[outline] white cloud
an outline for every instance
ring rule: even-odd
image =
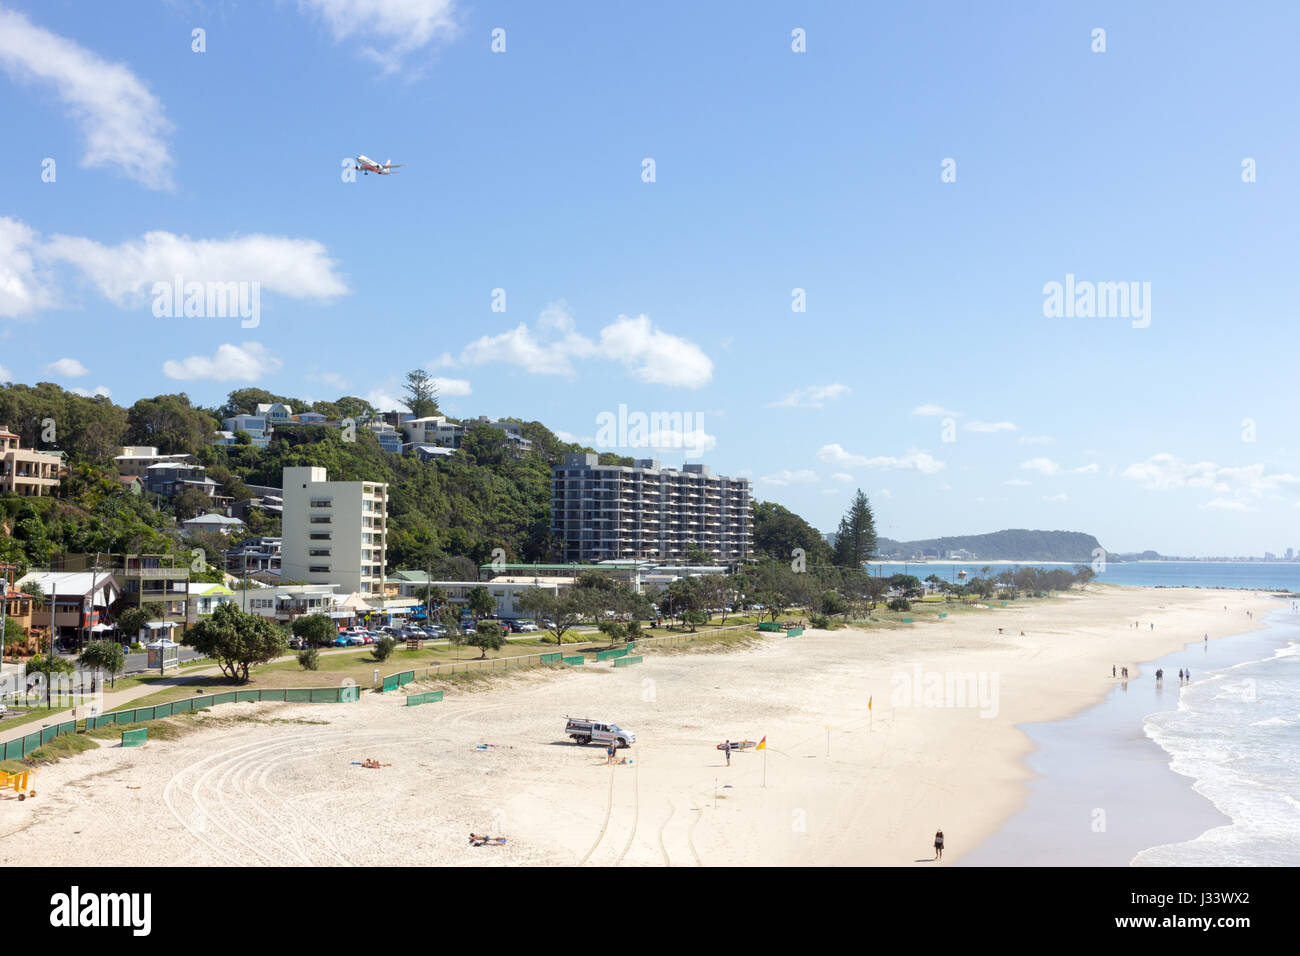
[[[426,367],[431,370],[435,370],[446,367],[454,367],[458,364],[455,358],[448,352],[443,352],[439,357],[427,363]]]
[[[1091,463],[1072,469],[1072,472],[1078,474],[1096,474],[1101,470],[1097,463]]]
[[[436,389],[439,398],[446,397],[467,396],[472,393],[471,382],[466,379],[457,379],[438,377],[434,377],[432,381]]]
[[[167,360],[163,366],[163,371],[169,378],[188,381],[200,380],[223,381],[235,380],[252,382],[261,380],[281,367],[282,363],[259,343],[249,342],[242,345],[226,344],[220,345],[212,357],[191,356],[182,360]]]
[[[110,62],[72,41],[33,24],[21,13],[0,8],[0,68],[16,81],[52,87],[79,128],[86,145],[81,165],[88,167],[115,166],[130,178],[152,189],[170,189],[172,160],[165,138],[171,128],[161,103],[126,65]]]
[[[0,364],[0,383],[11,382],[13,378],[12,374],[6,366]]]
[[[89,370],[78,360],[65,357],[49,364],[46,370],[63,377],[80,377],[89,374]]]
[[[1013,423],[1005,421],[997,422],[993,422],[971,421],[965,426],[968,431],[980,433],[994,433],[1010,431],[1017,431],[1017,426]]]
[[[1184,461],[1168,453],[1161,453],[1150,457],[1144,462],[1132,464],[1122,471],[1123,477],[1140,482],[1148,490],[1165,491],[1184,488],[1207,489],[1224,501],[1231,500],[1239,503],[1278,493],[1283,487],[1300,481],[1300,477],[1285,473],[1268,473],[1264,464],[1241,466],[1223,466],[1207,461],[1193,463]],[[1205,507],[1228,507],[1223,503],[1217,504],[1209,503]],[[1235,507],[1231,510],[1246,510]]]
[[[1017,487],[1023,487],[1030,486],[1032,483],[1026,480],[1016,478],[1018,479],[1011,479],[1002,483],[1006,485]]]
[[[38,233],[22,222],[6,217],[0,217],[0,317],[15,317],[30,314],[54,304],[54,296],[37,272],[35,257],[39,239]]]
[[[946,409],[936,404],[925,404],[912,409],[911,414],[916,416],[931,417],[960,417],[960,413]]]
[[[346,390],[349,386],[349,382],[344,376],[339,373],[331,372],[322,372],[310,377],[341,390]]]
[[[809,386],[791,391],[782,399],[769,403],[769,407],[821,408],[827,401],[831,401],[844,397],[852,391],[848,386],[841,384],[832,384],[821,386]]]
[[[1242,512],[1246,512],[1255,510],[1243,501],[1233,499],[1215,498],[1199,506],[1200,508],[1207,509],[1226,510]]]
[[[568,443],[578,443],[588,445],[594,443],[594,439],[583,439],[575,434],[559,429],[553,429],[553,433],[560,441]]]
[[[1034,471],[1047,476],[1053,476],[1058,474],[1061,470],[1061,466],[1053,460],[1046,458],[1035,458],[1021,463],[1020,467],[1025,470]]]
[[[79,387],[75,387],[71,389],[72,393],[85,397],[95,397],[100,396],[107,397],[111,397],[111,392],[109,388],[100,384],[94,390],[89,390]]]
[[[848,483],[854,480],[853,476],[850,474],[842,472],[838,472],[831,475],[831,479],[838,482]]]
[[[156,282],[173,283],[178,274],[186,282],[259,282],[262,292],[274,292],[294,298],[331,299],[348,291],[324,245],[314,240],[256,234],[228,239],[196,239],[156,230],[111,247],[86,238],[56,235],[45,244],[41,254],[49,260],[69,262],[81,271],[118,307],[134,307],[144,302]]]
[[[815,483],[819,480],[816,473],[808,469],[783,470],[771,475],[760,477],[758,482],[776,485],[805,484]]]
[[[500,334],[484,336],[469,344],[462,352],[460,362],[471,365],[502,363],[515,365],[532,374],[574,377],[574,360],[593,358],[619,362],[628,368],[632,376],[642,382],[692,388],[702,387],[712,379],[713,363],[696,344],[654,328],[648,316],[629,317],[622,315],[599,331],[599,342],[579,334],[564,302],[550,304],[540,315],[535,332],[525,322]]]
[[[1069,499],[1065,493],[1059,493],[1057,494],[1043,497],[1043,500],[1053,502],[1063,502]]]
[[[406,410],[401,400],[392,393],[387,391],[384,386],[370,390],[363,398],[378,411]]]
[[[337,42],[355,39],[361,43],[361,53],[390,73],[405,69],[406,57],[435,41],[447,41],[455,37],[458,31],[454,0],[299,0],[300,6],[314,11],[325,23]]]
[[[865,468],[877,470],[912,470],[930,474],[943,470],[947,464],[922,451],[912,450],[900,457],[888,456],[866,457],[849,453],[837,443],[824,445],[817,454],[818,459],[828,464],[849,468]]]

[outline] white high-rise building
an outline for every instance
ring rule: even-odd
[[[284,468],[281,561],[281,580],[302,580],[314,584],[336,584],[343,592],[382,596],[386,579],[387,483],[328,481],[325,468],[312,466]]]

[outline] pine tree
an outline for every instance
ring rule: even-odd
[[[422,418],[436,415],[439,411],[437,399],[437,386],[434,377],[422,369],[416,369],[407,373],[404,388],[406,395],[402,400],[414,418]]]
[[[859,488],[839,525],[834,552],[834,562],[837,566],[857,568],[876,555],[877,539],[873,515],[868,499]]]

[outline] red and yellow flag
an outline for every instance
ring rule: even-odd
[[[869,696],[868,707],[869,712],[872,708],[872,703],[873,697]]]
[[[755,750],[766,750],[766,736],[764,736],[760,742],[756,745]]]

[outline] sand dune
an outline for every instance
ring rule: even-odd
[[[1015,724],[1064,717],[1098,700],[1113,686],[1112,662],[1144,681],[1135,665],[1202,637],[1242,632],[1279,603],[1261,594],[1182,589],[1104,589],[1098,593],[952,616],[945,621],[886,631],[809,631],[801,638],[764,638],[750,648],[728,652],[646,653],[644,665],[629,667],[587,666],[557,673],[523,672],[477,692],[451,688],[442,703],[406,708],[398,695],[364,694],[358,705],[229,704],[201,717],[204,729],[173,741],[124,750],[111,745],[37,771],[37,801],[0,800],[0,863],[29,865],[362,864],[602,865],[928,865],[933,830],[945,828],[948,865],[996,828],[1022,802],[1028,741]],[[602,748],[574,746],[561,734],[566,713],[612,720],[638,733],[631,764],[606,768]],[[726,767],[717,742],[765,736],[771,749],[765,755],[747,750]],[[507,835],[505,847],[468,847],[469,831]],[[943,686],[990,693],[984,701],[943,698]],[[374,771],[350,764],[372,756],[394,766]],[[902,698],[920,671],[919,693]]]

